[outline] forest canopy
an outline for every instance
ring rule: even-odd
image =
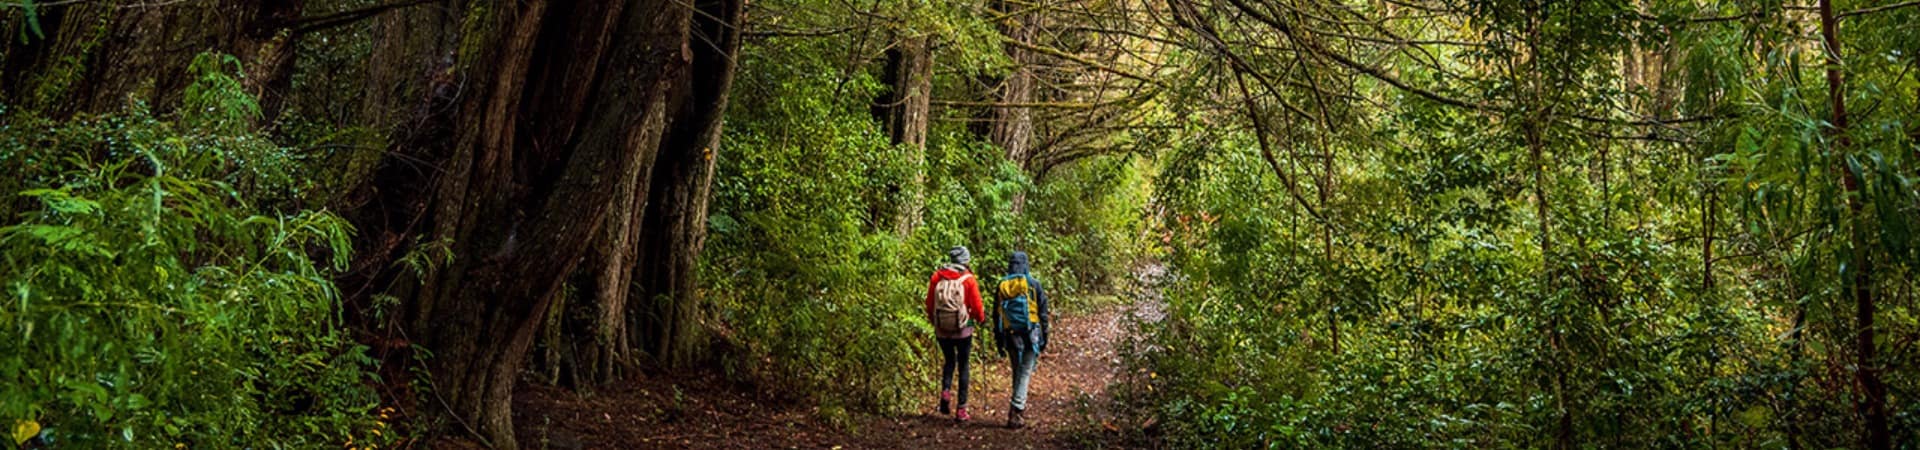
[[[923,307],[928,275],[954,245],[971,247],[980,273],[998,275],[1011,253],[1029,253],[1064,315],[1123,309],[1109,377],[1075,445],[1178,448],[1583,447],[1895,448],[1920,444],[1920,31],[1920,1],[1888,0],[509,0],[0,0],[0,369],[0,425],[11,445],[85,448],[546,447],[522,408],[527,391],[616,396],[649,382],[716,377],[859,436],[863,417],[903,417],[924,409],[940,363]]]

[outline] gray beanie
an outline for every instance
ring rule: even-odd
[[[968,264],[971,259],[970,251],[964,246],[955,246],[947,252],[950,261],[955,264]]]

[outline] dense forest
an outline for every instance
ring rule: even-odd
[[[926,446],[956,436],[993,446],[1214,448],[1911,448],[1920,444],[1920,25],[1920,0],[0,0],[0,429],[20,448],[520,448],[585,447]],[[1034,432],[919,424],[927,433],[887,425],[931,411],[941,359],[922,305],[928,276],[956,244],[971,247],[979,273],[998,277],[1013,252],[1027,252],[1066,326],[1063,352],[1041,359],[1041,394],[1057,404]],[[976,348],[975,384],[1005,384],[1003,357]],[[564,404],[662,405],[554,419]],[[720,419],[758,408],[776,408],[777,425],[745,427]],[[727,429],[687,439],[688,422]],[[747,397],[749,409],[707,400]]]

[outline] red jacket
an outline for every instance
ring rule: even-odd
[[[924,310],[928,317],[933,317],[935,288],[943,280],[958,279],[970,273],[963,271],[964,267],[949,266],[942,267],[934,273],[930,280],[924,304]],[[978,277],[971,277],[964,281],[965,303],[969,314],[974,322],[985,322],[986,318],[977,282]],[[967,327],[970,332],[971,326]]]

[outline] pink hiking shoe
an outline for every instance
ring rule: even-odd
[[[938,412],[941,414],[950,414],[950,402],[952,399],[953,393],[949,390],[943,390],[940,394],[940,399],[938,407]]]
[[[968,411],[966,407],[959,407],[955,415],[955,420],[959,422],[966,422],[971,420],[971,416]]]

